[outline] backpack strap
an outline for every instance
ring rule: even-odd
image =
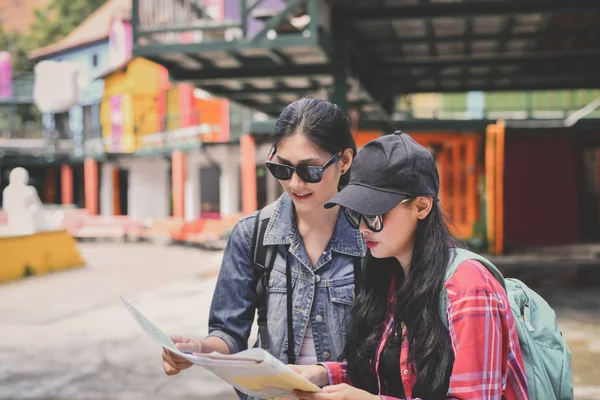
[[[276,207],[276,203],[272,203],[260,210],[256,218],[251,251],[254,269],[253,274],[254,282],[256,282],[257,304],[259,338],[260,346],[264,349],[269,349],[269,338],[267,328],[267,291],[269,276],[275,260],[277,246],[264,246],[264,237],[270,220]]]
[[[490,272],[500,283],[506,289],[504,278],[502,274],[494,264],[483,256],[461,248],[453,248],[451,251],[451,257],[450,262],[447,268],[445,277],[440,296],[440,316],[446,328],[449,326],[447,311],[447,303],[448,293],[445,284],[453,275],[462,263],[469,260],[475,260],[479,262],[490,271]]]

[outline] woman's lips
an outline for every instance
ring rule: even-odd
[[[366,243],[367,247],[371,249],[377,246],[378,244],[379,243],[374,241],[368,240],[366,240]]]

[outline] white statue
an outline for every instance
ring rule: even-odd
[[[10,172],[9,179],[9,185],[3,190],[3,208],[7,215],[8,223],[7,229],[4,230],[6,234],[15,235],[28,235],[39,231],[58,230],[62,219],[62,213],[58,213],[50,218],[46,214],[36,189],[32,186],[28,185],[29,177],[28,171],[21,167],[17,167]]]

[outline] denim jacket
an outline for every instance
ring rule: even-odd
[[[318,361],[340,361],[345,343],[349,312],[354,299],[354,257],[364,257],[366,250],[360,231],[352,229],[341,212],[330,241],[313,268],[297,228],[292,200],[285,192],[278,200],[264,237],[263,245],[278,245],[278,250],[268,284],[267,323],[270,341],[269,352],[283,362],[287,364],[286,259],[287,249],[289,249],[293,286],[293,308],[294,354],[298,354],[309,320],[311,324]],[[251,256],[251,248],[257,213],[240,219],[233,230],[227,245],[211,306],[209,321],[209,336],[215,336],[224,340],[233,354],[247,349],[250,331],[254,320],[257,300]]]

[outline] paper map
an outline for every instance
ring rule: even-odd
[[[232,355],[225,355],[217,353],[205,354],[187,354],[178,350],[171,338],[145,317],[127,301],[121,298],[126,308],[142,329],[156,342],[166,349],[210,371],[242,392],[251,396],[266,399],[296,399],[292,394],[294,388],[308,392],[314,392],[321,391],[318,387],[303,377],[291,370],[284,364],[262,349],[258,348],[248,350]]]

